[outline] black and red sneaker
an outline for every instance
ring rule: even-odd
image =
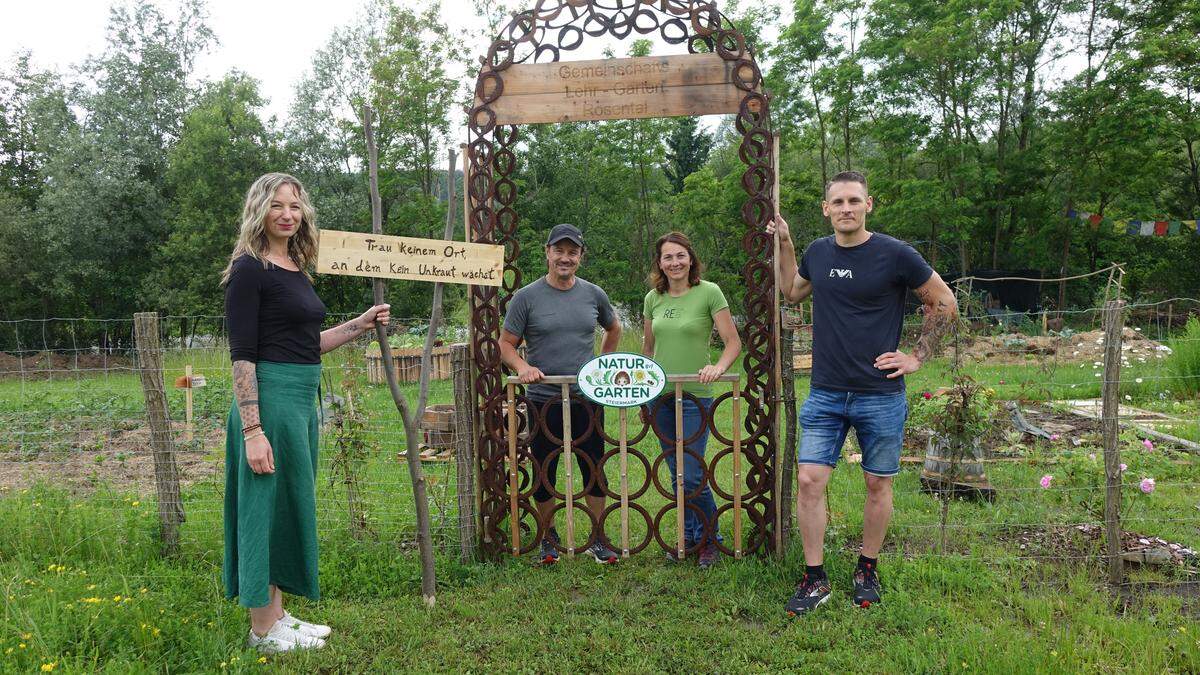
[[[539,555],[539,560],[542,565],[551,565],[557,563],[559,559],[559,553],[556,546],[559,542],[559,537],[556,531],[551,529],[546,537],[540,542]]]
[[[880,593],[882,589],[878,576],[876,563],[864,563],[857,566],[853,574],[852,580],[854,589],[853,594],[853,602],[855,606],[866,608],[881,601]]]
[[[619,555],[601,541],[598,540],[585,550],[585,553],[591,555],[596,562],[602,564],[616,564],[619,560]]]
[[[786,612],[791,616],[797,616],[806,614],[827,601],[831,592],[831,586],[827,577],[812,578],[806,573],[797,586],[794,594],[785,605]]]

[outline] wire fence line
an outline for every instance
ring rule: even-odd
[[[1044,321],[1041,314],[980,311],[964,302],[963,331],[947,344],[947,356],[927,365],[924,379],[910,378],[909,399],[915,405],[903,472],[896,484],[897,514],[890,528],[888,546],[908,556],[970,558],[984,548],[993,560],[1105,561],[1103,542],[1077,528],[1105,526],[1094,499],[1104,492],[1101,426],[1110,419],[1123,425],[1122,445],[1131,461],[1119,484],[1130,505],[1121,518],[1130,536],[1163,538],[1189,554],[1196,549],[1200,510],[1186,495],[1200,484],[1193,458],[1139,428],[1200,442],[1195,400],[1180,393],[1196,384],[1196,374],[1173,371],[1168,364],[1176,351],[1200,348],[1183,328],[1188,318],[1200,315],[1200,299],[1178,298],[1159,302],[1129,303],[1119,383],[1125,406],[1115,418],[1081,414],[1079,402],[1099,399],[1106,376],[1103,365],[1102,307],[1058,311]],[[0,320],[0,332],[14,348],[0,353],[0,498],[64,489],[76,498],[151,509],[154,475],[133,319],[55,318]],[[325,357],[322,384],[323,429],[317,509],[323,536],[411,547],[415,534],[411,484],[404,464],[405,434],[381,378],[382,362],[368,357],[370,339],[362,338]],[[185,545],[204,547],[219,541],[225,419],[232,400],[223,316],[162,316],[159,337],[168,414],[188,519],[182,530]],[[915,408],[936,398],[962,372],[968,372],[993,400],[1014,400],[1046,438],[1010,426],[999,409],[979,457],[993,498],[990,502],[954,501],[946,518],[919,478],[931,452],[926,419]],[[476,484],[461,474],[454,452],[473,443],[455,423],[454,379],[469,379],[469,365],[446,362],[431,383],[429,429],[422,430],[434,539],[445,552],[462,545],[459,494]],[[853,479],[831,482],[830,507],[850,518],[861,509],[862,489]],[[1026,554],[1010,546],[1029,529],[1067,539],[1048,541],[1056,550]],[[189,365],[206,386],[192,389],[191,441],[187,441],[186,389],[174,387]],[[403,345],[417,345],[425,319],[392,318]],[[812,325],[792,319],[800,358],[812,343],[804,338]],[[412,380],[414,355],[401,351],[403,380]],[[970,535],[948,546],[935,535],[941,530]],[[919,330],[921,316],[909,316],[903,328],[908,340]],[[854,464],[858,448],[852,436],[844,460]],[[647,479],[636,465],[630,472],[633,486]],[[604,522],[606,537],[615,541],[614,519]],[[615,461],[601,467],[615,485]],[[1196,567],[1194,559],[1181,553],[1183,571]],[[728,494],[731,474],[716,479]],[[724,512],[719,527],[727,530],[731,514]],[[416,384],[402,383],[414,401]],[[346,320],[348,316],[330,316],[330,325]],[[796,383],[807,385],[802,366]]]

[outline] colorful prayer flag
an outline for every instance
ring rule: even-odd
[[[1154,230],[1153,232],[1154,236],[1166,236],[1168,229],[1169,225],[1168,221],[1156,221],[1154,224]]]
[[[1100,224],[1103,218],[1102,214],[1091,214],[1088,220],[1093,229],[1097,228]]]
[[[1139,232],[1140,236],[1150,236],[1154,234],[1155,223],[1152,221],[1141,221]]]
[[[1178,234],[1181,228],[1181,221],[1173,220],[1169,222],[1167,234],[1173,236]]]
[[[1069,209],[1067,212],[1066,217],[1069,219],[1075,219],[1077,216],[1077,212],[1073,209]]]

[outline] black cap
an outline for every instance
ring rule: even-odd
[[[570,224],[562,223],[554,226],[551,231],[546,241],[546,246],[550,246],[564,239],[570,240],[581,248],[585,247],[582,234],[578,228]]]

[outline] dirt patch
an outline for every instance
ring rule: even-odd
[[[102,484],[120,490],[131,490],[141,494],[154,493],[154,466],[148,427],[142,426],[127,430],[115,429],[102,432],[87,430],[77,432],[68,447],[31,453],[12,452],[0,454],[0,489],[10,490],[24,488],[39,482],[63,487],[76,494],[89,494]],[[179,423],[174,426],[176,442],[176,459],[182,485],[189,485],[223,472],[223,461],[212,450],[223,447],[225,430],[214,426],[197,428],[193,443],[183,442],[183,424]]]
[[[977,336],[961,349],[964,361],[1002,364],[1021,364],[1049,359],[1075,363],[1104,361],[1104,331],[1097,330],[1065,336],[1058,335],[1044,336],[1030,336],[1018,333],[1010,333],[992,336]],[[1147,362],[1167,357],[1170,352],[1169,348],[1144,336],[1133,328],[1125,327],[1122,334],[1122,359],[1131,362]],[[954,351],[951,347],[949,356],[954,357]]]
[[[46,351],[21,357],[0,351],[0,379],[71,379],[81,374],[90,374],[115,370],[129,371],[134,367],[131,358],[110,354],[98,353],[62,354]]]

